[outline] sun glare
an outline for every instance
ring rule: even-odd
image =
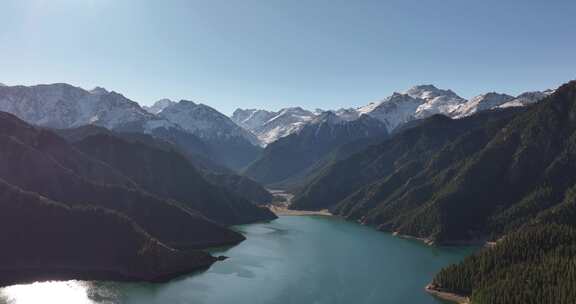
[[[87,292],[87,288],[82,282],[74,281],[57,282],[38,282],[30,284],[16,285],[0,289],[0,299],[6,300],[8,304],[29,304],[48,303],[71,304],[89,304],[96,303],[89,299]]]

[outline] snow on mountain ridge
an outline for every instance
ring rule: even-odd
[[[423,99],[428,101],[438,97],[445,97],[457,99],[463,99],[451,90],[440,89],[435,86],[431,84],[427,84],[425,85],[418,85],[411,88],[403,93],[412,97],[417,98]]]
[[[55,128],[67,128],[76,127],[88,124],[94,124],[109,128],[113,128],[123,123],[152,118],[151,114],[147,113],[135,102],[130,100],[118,93],[99,89],[94,92],[87,91],[81,88],[62,83],[57,83],[49,85],[23,86],[10,86],[0,87],[0,111],[5,111],[13,114],[30,123]]]
[[[167,98],[165,98],[157,101],[151,106],[143,106],[144,109],[150,113],[154,114],[158,114],[167,107],[175,103],[175,102]]]
[[[514,99],[514,97],[506,94],[499,93],[493,92],[482,94],[472,98],[467,102],[462,104],[449,113],[450,116],[454,118],[460,118],[472,115],[480,111],[487,110],[497,107],[501,105]]]
[[[450,117],[457,118],[471,115],[480,111],[491,109],[498,107],[524,106],[539,101],[554,91],[549,90],[541,92],[528,92],[515,97],[509,95],[492,92],[477,96],[469,100],[464,99],[451,90],[441,89],[429,84],[415,86],[401,93],[396,92],[382,100],[377,102],[372,102],[364,106],[353,108],[345,108],[333,111],[339,118],[348,121],[356,120],[362,115],[367,115],[376,118],[385,124],[389,132],[403,124],[416,119],[422,119],[437,114],[443,114]],[[317,117],[327,111],[321,112],[317,111],[313,112],[307,111],[306,115],[297,119],[297,115],[291,115],[293,120],[285,121],[280,120],[268,128],[262,127],[279,118],[281,113],[303,110],[297,107],[284,109],[275,113],[276,115],[268,121],[261,120],[249,126],[241,122],[235,121],[255,133],[264,143],[270,143],[280,138],[300,130],[305,125],[312,122]],[[273,116],[274,112],[262,110],[249,110],[253,111],[263,111]],[[246,111],[240,109],[236,111]]]
[[[340,109],[332,112],[341,119],[347,121],[355,120],[364,114],[378,119],[385,124],[389,131],[408,121],[427,117],[439,113],[447,114],[466,101],[451,90],[439,89],[433,85],[421,85],[412,87],[403,93],[396,92],[381,101],[371,103],[357,108]],[[283,109],[275,113],[275,116],[266,121],[260,120],[256,122],[249,117],[246,111],[263,111],[265,110],[236,110],[233,117],[236,122],[254,133],[265,143],[270,143],[282,137],[298,131],[305,125],[312,122],[315,118],[328,111],[319,111],[311,112],[298,107]],[[270,115],[275,112],[266,111]]]
[[[425,100],[426,102],[419,106],[414,116],[419,119],[431,116],[435,114],[446,114],[451,112],[461,104],[467,102],[451,90],[447,90],[439,89],[433,85],[419,85],[421,86],[416,86],[406,91],[406,94],[412,97]]]
[[[312,112],[299,107],[291,107],[282,109],[276,112],[263,110],[249,109],[245,110],[241,109],[237,109],[232,116],[233,121],[255,134],[263,144],[268,144],[280,138],[298,131],[307,123],[314,119],[317,115]]]
[[[104,88],[100,87],[95,87],[94,89],[90,90],[90,92],[91,94],[102,95],[110,93],[109,91]]]
[[[271,111],[254,109],[236,109],[231,117],[232,120],[241,126],[251,131],[261,126],[273,117],[276,116],[276,113]]]
[[[540,91],[526,92],[519,95],[514,99],[498,106],[498,108],[518,107],[525,106],[530,104],[535,103],[543,99],[552,94],[555,91],[549,89],[544,91]]]
[[[359,116],[363,114],[368,115],[379,120],[384,123],[389,132],[402,124],[415,119],[414,114],[420,105],[425,104],[425,100],[419,98],[415,98],[407,94],[395,92],[392,95],[386,98],[379,103],[371,103],[363,107],[358,108],[357,111]]]
[[[191,101],[183,100],[172,104],[162,110],[158,115],[163,118],[178,125],[184,129],[203,138],[212,139],[223,138],[221,139],[240,138],[244,139],[255,145],[260,145],[259,141],[253,134],[239,126],[226,116],[209,106],[200,103],[197,104]]]

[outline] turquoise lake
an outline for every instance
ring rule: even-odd
[[[473,252],[475,248],[461,247],[440,248],[427,246],[417,241],[398,238],[386,233],[336,218],[320,216],[283,216],[274,221],[236,227],[247,236],[247,240],[234,247],[213,252],[218,255],[225,255],[231,258],[216,264],[206,271],[182,277],[164,284],[93,282],[72,281],[62,282],[48,282],[11,286],[0,290],[0,303],[29,304],[45,303],[74,304],[91,303],[166,304],[219,304],[223,303],[246,304],[335,304],[339,303],[370,304],[374,303],[385,304],[426,304],[443,303],[425,292],[424,287],[438,270],[445,266],[459,261]]]

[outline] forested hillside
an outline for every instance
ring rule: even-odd
[[[431,287],[436,289],[471,297],[471,302],[475,304],[525,304],[529,303],[548,304],[571,304],[576,302],[576,289],[573,285],[576,281],[576,229],[570,226],[553,224],[526,227],[508,235],[493,248],[485,249],[480,253],[467,258],[462,263],[445,268],[434,278]]]
[[[565,192],[576,182],[575,170],[576,150],[576,81],[560,87],[555,94],[526,110],[492,111],[457,120],[436,116],[402,131],[383,143],[369,148],[329,167],[296,197],[293,208],[310,209],[330,208],[337,214],[386,230],[429,239],[440,244],[494,239],[520,226],[533,217],[563,202]]]
[[[576,81],[564,85],[543,101],[524,110],[492,111],[457,120],[436,116],[405,128],[387,140],[330,166],[296,197],[293,208],[316,209],[329,207],[336,214],[374,226],[381,230],[425,238],[438,244],[458,244],[465,242],[497,241],[496,245],[468,258],[461,263],[442,270],[434,279],[431,285],[432,289],[470,297],[473,304],[556,303],[575,303],[576,261],[576,119]]]

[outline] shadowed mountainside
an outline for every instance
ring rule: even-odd
[[[201,251],[183,251],[168,247],[149,235],[138,225],[127,217],[114,211],[91,206],[77,207],[70,207],[30,192],[26,192],[0,179],[0,241],[5,245],[0,252],[0,286],[32,281],[52,279],[128,280],[163,281],[183,273],[209,267],[217,259]]]

